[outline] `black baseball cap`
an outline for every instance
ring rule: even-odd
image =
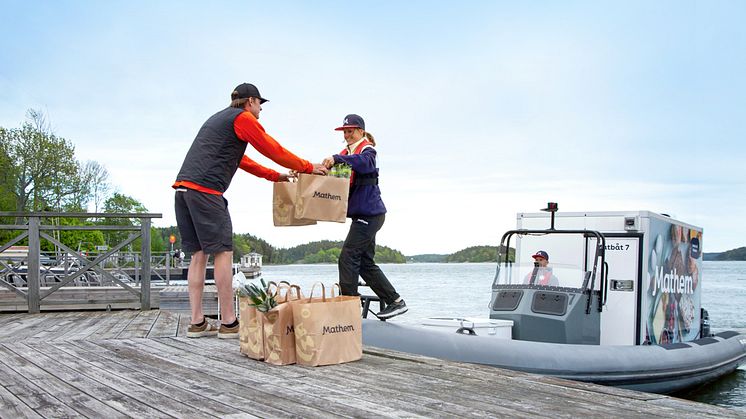
[[[350,128],[359,128],[365,130],[365,124],[363,118],[358,115],[354,114],[349,114],[344,118],[343,125],[334,130],[339,131]]]
[[[252,97],[260,99],[260,105],[266,102],[269,101],[261,96],[256,86],[252,84],[248,83],[242,83],[235,88],[231,95],[231,100],[240,99],[246,99]]]

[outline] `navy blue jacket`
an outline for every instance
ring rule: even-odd
[[[357,216],[374,216],[386,213],[386,209],[382,200],[380,190],[378,184],[364,185],[357,185],[351,184],[350,188],[347,215],[348,217],[353,218]],[[376,162],[377,151],[372,147],[368,147],[358,154],[343,155],[337,154],[333,156],[336,163],[345,163],[351,166],[354,173],[359,174],[365,174],[378,173]]]

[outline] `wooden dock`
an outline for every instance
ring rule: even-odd
[[[140,297],[119,286],[73,286],[60,288],[40,301],[40,311],[60,311],[136,309],[140,307]],[[150,308],[160,308],[170,311],[189,313],[188,287],[184,285],[169,286],[151,285],[150,290]],[[16,312],[28,310],[28,304],[26,300],[11,290],[4,288],[0,288],[0,312]],[[217,289],[215,285],[205,285],[203,295],[203,308],[206,315],[217,315],[218,309]],[[41,292],[45,293],[51,287],[40,287]],[[20,290],[27,291],[26,287]]]
[[[221,340],[214,337],[191,339],[185,337],[188,315],[155,310],[149,311],[105,311],[0,314],[0,418],[38,417],[136,417],[140,418],[161,417],[459,417],[677,417],[746,417],[743,412],[657,395],[624,390],[498,369],[491,367],[456,363],[365,347],[363,359],[357,362],[327,367],[274,366],[239,355],[238,340]]]

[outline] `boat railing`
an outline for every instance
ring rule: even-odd
[[[8,289],[27,301],[28,313],[39,313],[42,301],[64,286],[70,285],[111,283],[120,286],[139,298],[141,310],[150,310],[150,285],[153,268],[150,231],[152,218],[161,218],[161,214],[153,213],[76,213],[54,212],[0,212],[0,219],[14,219],[12,223],[1,223],[0,230],[11,232],[7,243],[0,242],[0,254],[18,243],[28,242],[28,249],[26,257],[0,258],[0,286]],[[59,234],[71,231],[95,231],[122,232],[126,234],[119,243],[97,253],[75,250],[61,241]],[[133,259],[134,277],[118,265],[111,269],[112,260],[116,261],[120,252],[140,238],[140,253]],[[53,259],[40,251],[43,240],[50,243],[62,253],[63,257]],[[95,225],[60,225],[59,220],[69,218],[83,220],[97,219],[99,223]],[[167,266],[172,260],[167,254],[155,256],[162,257]],[[121,223],[128,219],[130,223]]]

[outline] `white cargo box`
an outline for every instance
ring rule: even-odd
[[[439,317],[435,318],[426,318],[421,324],[427,328],[435,329],[446,332],[455,332],[462,327],[473,329],[478,336],[485,336],[506,339],[512,339],[512,332],[513,320],[502,320],[486,318],[452,318]]]

